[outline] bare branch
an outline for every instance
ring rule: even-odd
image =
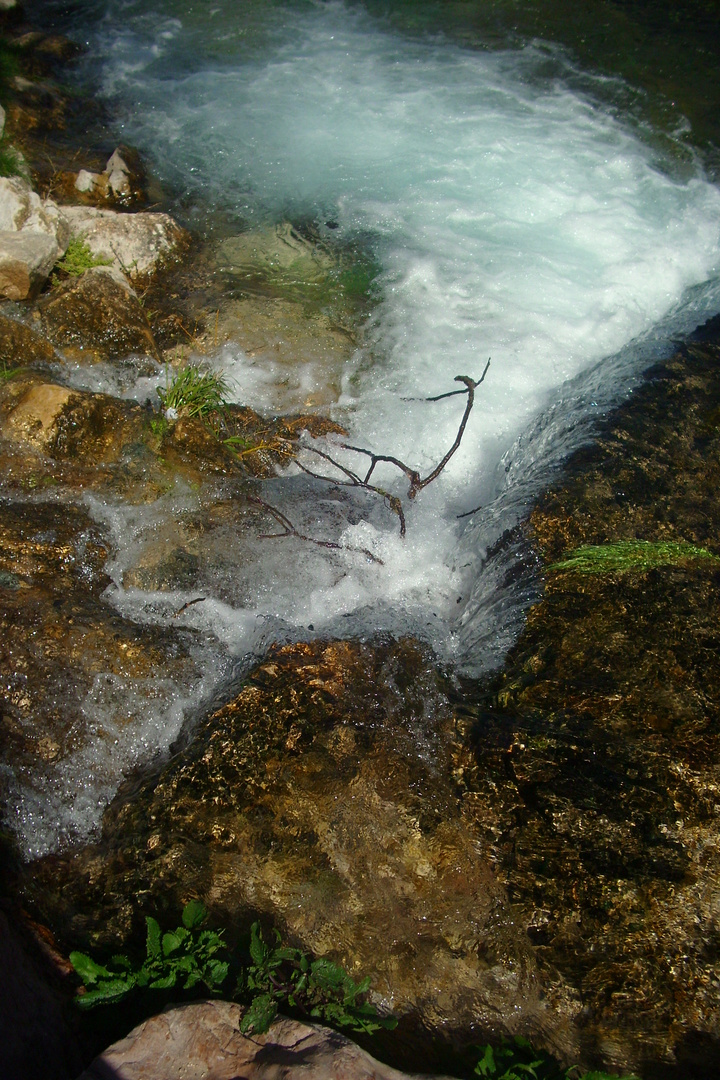
[[[313,538],[299,532],[288,518],[280,511],[264,500],[257,496],[248,496],[248,501],[263,508],[269,514],[282,526],[283,531],[275,534],[261,534],[259,539],[269,539],[282,538],[290,536],[325,548],[363,554],[376,564],[384,565],[383,560],[376,556],[366,548],[361,548],[330,541]]]

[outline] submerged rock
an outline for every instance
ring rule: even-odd
[[[124,1039],[109,1048],[83,1073],[79,1080],[104,1080],[111,1074],[119,1080],[163,1080],[167,1077],[181,1077],[185,1080],[236,1080],[241,1076],[246,1080],[275,1080],[280,1070],[284,1080],[337,1080],[410,1080],[409,1076],[381,1063],[336,1031],[283,1018],[277,1018],[266,1034],[247,1037],[238,1032],[243,1010],[228,1002],[214,1001],[168,1009],[135,1029]]]

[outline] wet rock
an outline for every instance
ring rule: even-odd
[[[243,1010],[227,1002],[214,1001],[169,1009],[139,1026],[124,1039],[107,1050],[83,1073],[79,1080],[103,1080],[111,1074],[119,1080],[162,1080],[169,1076],[181,1076],[186,1080],[235,1080],[241,1076],[246,1080],[274,1080],[280,1070],[285,1080],[334,1080],[341,1075],[346,1080],[408,1080],[409,1076],[381,1063],[341,1034],[326,1028],[281,1018],[277,1019],[266,1034],[247,1038],[238,1031]]]
[[[142,915],[152,910],[171,919],[189,894],[204,896],[217,920],[237,935],[257,913],[273,920],[290,940],[341,961],[350,972],[370,975],[378,994],[404,1018],[405,1033],[393,1035],[419,1061],[440,1033],[472,1041],[481,1033],[506,1029],[542,1031],[549,1024],[524,927],[518,932],[487,860],[458,815],[454,785],[449,778],[450,711],[425,652],[410,642],[374,648],[353,642],[290,646],[274,650],[233,701],[201,723],[189,747],[127,802],[120,799],[106,817],[103,845],[33,868],[30,892],[67,940],[113,951],[135,932],[142,936]],[[553,1015],[554,1036],[569,1016]]]
[[[32,328],[19,320],[0,314],[0,365],[9,370],[29,365],[51,363],[59,359],[52,345]]]
[[[720,625],[717,617],[718,563],[705,559],[622,573],[576,573],[551,567],[576,546],[632,539],[691,541],[720,555],[720,514],[716,494],[720,480],[720,348],[693,343],[671,360],[610,420],[598,444],[577,454],[568,465],[564,482],[541,500],[530,521],[546,570],[545,597],[530,613],[525,631],[510,656],[503,676],[486,688],[476,710],[474,758],[462,757],[465,814],[471,828],[481,832],[536,951],[550,997],[557,986],[578,994],[581,1038],[587,1061],[654,1077],[703,1078],[716,1075],[720,1060],[719,971],[720,850],[716,841],[720,808]]]
[[[82,812],[42,824],[34,817],[37,799],[53,804],[56,790],[75,790],[77,807],[111,795],[120,779],[121,765],[113,760],[113,747],[126,740],[153,737],[143,731],[148,699],[172,716],[173,696],[191,683],[196,674],[185,645],[174,629],[144,628],[119,616],[101,597],[108,581],[103,568],[110,551],[101,530],[83,509],[61,502],[3,501],[0,511],[0,666],[4,672],[0,696],[0,747],[3,802],[14,809],[5,819],[26,845],[43,850],[82,825]]]
[[[120,273],[111,267],[95,267],[55,288],[39,305],[44,329],[51,341],[73,359],[92,362],[123,357],[133,353],[145,354],[159,361],[160,356],[145,313],[135,293]]]
[[[116,149],[108,160],[102,172],[94,172],[81,168],[73,182],[74,190],[85,197],[84,201],[99,206],[116,204],[128,207],[145,202],[147,198],[145,187],[147,177],[138,153],[132,148],[121,146]]]
[[[280,412],[301,408],[320,407],[335,403],[340,395],[343,375],[347,373],[347,365],[357,346],[355,338],[322,312],[308,313],[302,303],[282,298],[249,297],[228,301],[223,304],[217,319],[208,318],[209,331],[198,342],[208,348],[235,342],[249,358],[249,366],[270,396],[273,408]]]
[[[82,206],[64,206],[63,210],[73,233],[83,237],[95,257],[108,259],[131,280],[145,279],[155,274],[161,266],[180,254],[189,242],[187,233],[167,214],[148,212],[125,214],[114,211]]]

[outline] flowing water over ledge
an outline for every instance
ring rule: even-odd
[[[534,498],[608,405],[628,395],[644,366],[719,307],[720,196],[673,109],[661,115],[621,79],[585,69],[553,42],[533,41],[434,24],[406,26],[400,6],[391,18],[359,5],[330,4],[138,4],[120,1],[79,6],[82,34],[90,44],[85,75],[98,81],[118,120],[117,134],[142,148],[191,221],[217,211],[224,225],[210,240],[228,252],[227,238],[260,234],[288,221],[311,223],[321,251],[354,251],[373,274],[371,313],[353,327],[356,346],[335,360],[333,401],[309,366],[284,393],[297,410],[316,392],[359,445],[398,456],[427,472],[453,441],[461,409],[455,399],[430,404],[423,399],[449,391],[457,374],[479,376],[488,355],[493,361],[459,451],[441,477],[410,506],[406,541],[382,506],[368,512],[315,493],[291,470],[265,488],[327,538],[375,553],[383,567],[351,552],[328,554],[303,545],[244,546],[220,512],[204,554],[203,604],[185,609],[180,625],[195,633],[189,679],[159,689],[147,754],[166,746],[234,664],[246,665],[274,639],[414,632],[463,674],[477,674],[498,665],[515,637],[536,587],[531,573],[507,585],[525,550],[511,532]],[[180,483],[141,508],[119,496],[86,496],[86,511],[112,541],[107,597],[126,622],[160,626],[198,594],[176,574],[159,586],[140,573],[167,529],[187,547],[182,521],[228,496]],[[21,800],[18,833],[36,855],[92,829],[125,768],[139,760],[132,738],[126,756],[113,749],[110,765],[89,769],[84,748],[40,786],[53,811],[39,810],[32,793]],[[275,372],[230,342],[210,358],[228,374],[242,402],[272,411],[276,401]],[[89,687],[85,707],[108,726],[122,697],[129,717],[140,690],[103,676]],[[74,800],[78,779],[90,771],[86,800]],[[329,317],[322,296],[312,293],[312,314]],[[390,471],[381,480],[395,494],[404,490]],[[143,399],[148,384],[122,388]],[[94,389],[117,390],[100,379]],[[482,504],[468,520],[457,517]]]

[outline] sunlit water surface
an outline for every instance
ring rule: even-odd
[[[405,35],[358,7],[332,2],[291,5],[138,3],[107,0],[86,29],[91,68],[118,119],[118,138],[141,147],[166,185],[183,194],[184,204],[218,209],[247,226],[290,219],[332,223],[332,243],[361,245],[379,266],[374,307],[332,413],[351,430],[351,441],[429,472],[454,440],[465,399],[422,400],[453,389],[455,375],[480,376],[488,357],[492,362],[458,451],[440,477],[407,506],[407,537],[401,540],[397,519],[379,503],[343,519],[326,491],[314,503],[291,476],[268,486],[268,499],[294,507],[305,528],[354,549],[332,553],[294,540],[270,543],[232,579],[226,552],[218,554],[217,589],[183,615],[184,625],[203,629],[206,677],[196,689],[195,704],[227,669],[217,657],[248,657],[279,636],[416,633],[430,641],[441,659],[472,675],[500,663],[537,588],[532,573],[511,573],[527,554],[521,541],[509,540],[488,560],[488,551],[521,520],[531,500],[608,406],[629,393],[642,368],[718,308],[720,194],[680,143],[621,113],[629,91],[620,81],[584,74],[554,45],[542,42],[494,51],[461,45],[439,35]],[[160,622],[194,595],[123,589],[122,575],[157,522],[185,512],[190,494],[179,490],[150,509],[90,504],[116,540],[110,601],[135,619]],[[65,762],[41,796],[52,804],[52,821],[38,806],[19,828],[34,851],[52,847],[59,834],[88,831],[126,766],[119,753],[86,782],[90,795],[74,806],[72,791],[87,763]],[[273,391],[238,348],[227,346],[210,359],[228,375],[239,401],[270,410]],[[163,697],[167,725],[153,735],[153,750],[171,742],[189,703],[178,690],[175,713]],[[390,467],[377,480],[400,496],[408,486]],[[356,552],[368,548],[383,565]]]

